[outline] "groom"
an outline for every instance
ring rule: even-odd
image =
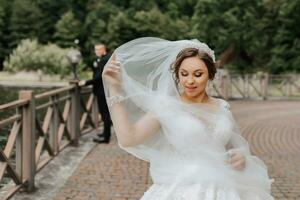
[[[110,55],[107,53],[105,44],[100,43],[96,43],[94,46],[94,50],[97,58],[96,59],[93,63],[93,68],[92,66],[93,74],[93,78],[87,81],[83,80],[79,82],[79,86],[82,86],[93,85],[93,92],[96,97],[97,97],[99,110],[103,121],[104,123],[104,129],[103,133],[101,133],[97,134],[98,137],[93,139],[94,142],[101,143],[109,143],[111,135],[111,120],[106,100],[104,90],[102,79],[102,72],[105,65],[109,59]]]

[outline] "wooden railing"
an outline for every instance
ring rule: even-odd
[[[225,71],[223,71],[212,83],[209,89],[209,93],[214,96],[218,96],[227,99],[260,99],[264,100],[269,99],[300,99],[300,74],[280,75],[275,75],[266,73],[256,74],[243,74],[245,75],[237,74],[230,74]]]
[[[98,112],[97,99],[92,93],[90,88],[80,88],[77,81],[73,81],[66,87],[35,95],[32,90],[19,91],[19,100],[14,101],[0,106],[0,112],[13,112],[13,114],[0,120],[0,135],[5,126],[9,133],[7,136],[7,141],[3,148],[0,147],[0,181],[3,182],[3,179],[10,180],[10,187],[4,187],[0,189],[0,199],[8,199],[17,191],[21,188],[29,192],[34,190],[34,180],[36,173],[40,170],[61,151],[70,144],[77,146],[79,137],[84,134],[99,126],[100,118]]]

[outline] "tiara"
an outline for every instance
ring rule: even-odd
[[[193,40],[185,40],[184,47],[184,48],[188,48],[189,47],[198,49],[199,52],[203,52],[207,53],[212,59],[214,63],[215,61],[215,55],[213,50],[209,48],[209,46],[207,44],[203,43],[196,39],[191,39]]]

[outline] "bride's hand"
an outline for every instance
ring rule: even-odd
[[[120,89],[121,87],[120,83],[121,83],[120,63],[120,62],[116,60],[115,54],[113,54],[111,59],[107,65],[104,69],[102,73],[102,77],[104,81],[105,80],[110,88],[115,89]]]
[[[234,168],[232,169],[238,170],[240,171],[244,169],[246,165],[246,161],[245,157],[241,154],[237,152],[231,152],[229,158],[228,163]]]

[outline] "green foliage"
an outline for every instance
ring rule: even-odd
[[[60,18],[63,13],[67,11],[66,5],[64,1],[62,0],[58,1],[48,0],[34,0],[37,6],[41,11],[40,23],[42,28],[39,31],[39,41],[43,43],[47,43],[48,42],[53,41],[53,35],[55,32],[55,25],[56,23]]]
[[[41,28],[40,20],[41,14],[41,10],[37,7],[35,3],[30,0],[14,0],[11,6],[12,11],[10,19],[9,27],[10,35],[10,41],[9,45],[11,49],[12,48],[16,47],[20,40],[27,38],[34,38],[38,36],[39,36],[39,31]]]
[[[63,76],[69,74],[71,68],[66,56],[70,49],[63,49],[54,44],[42,45],[35,39],[32,40],[26,39],[21,41],[17,48],[13,50],[12,54],[5,60],[4,64],[5,70],[13,72],[24,71],[33,71],[40,70],[47,74],[59,74]]]
[[[91,9],[85,19],[84,26],[84,32],[87,38],[85,42],[84,48],[87,49],[93,50],[93,45],[98,42],[106,43],[108,47],[112,47],[109,34],[111,34],[108,29],[108,25],[113,17],[113,16],[117,15],[120,11],[120,9],[110,3],[105,1],[101,1],[100,3],[96,4],[96,6],[92,8]],[[88,53],[92,53],[94,52],[90,52]]]
[[[69,11],[62,15],[61,19],[57,22],[55,26],[56,31],[54,35],[54,36],[56,43],[62,47],[73,47],[74,45],[74,40],[79,38],[81,34],[81,25],[80,21],[76,19],[72,11]]]
[[[160,37],[173,40],[186,37],[189,29],[189,20],[185,18],[174,19],[171,17],[177,15],[178,11],[172,11],[170,15],[162,13],[154,1],[140,2],[142,1],[130,1],[127,8],[121,8],[111,4],[106,1],[101,1],[101,3],[97,4],[96,8],[90,11],[86,18],[85,25],[85,30],[88,36],[88,38],[85,47],[90,49],[95,42],[102,42],[107,44],[108,48],[112,49],[127,41],[140,37],[147,36]]]
[[[172,40],[181,39],[186,37],[186,33],[187,33],[189,29],[188,22],[180,19],[172,19],[169,15],[165,15],[156,7],[147,12],[145,11],[140,11],[135,14],[133,24],[135,24],[136,30],[144,36],[153,36],[160,37]]]
[[[295,11],[300,7],[300,1],[285,1],[281,0],[275,1],[268,1],[258,0],[254,1],[236,0],[202,0],[198,2],[193,18],[193,24],[192,35],[208,43],[215,49],[218,55],[231,45],[234,46],[236,57],[235,61],[231,67],[235,70],[242,72],[248,72],[260,70],[276,73],[287,71],[300,71],[299,60],[296,54],[299,53],[299,43],[297,37],[297,33],[299,36],[299,25],[296,19],[300,17],[299,12]]]
[[[8,3],[4,0],[0,0],[0,71],[2,68],[2,62],[4,61],[5,55],[9,54],[8,53],[7,40],[8,37],[7,36],[8,29],[7,31],[8,19],[8,7],[9,9]]]
[[[267,65],[269,71],[276,73],[287,71],[294,72],[300,72],[300,28],[299,24],[300,14],[300,1],[287,0],[287,1],[282,0],[278,0],[277,4],[269,5],[269,13],[276,13],[275,21],[271,14],[270,21],[272,16],[274,21],[273,28],[273,44],[274,44],[270,50],[271,56],[270,60]]]
[[[272,73],[295,72],[300,72],[300,28],[299,24],[300,14],[300,0],[254,0],[250,1],[242,0],[153,0],[144,1],[136,0],[121,1],[117,0],[62,0],[58,1],[48,0],[0,0],[0,63],[4,60],[23,38],[36,38],[40,44],[54,43],[64,48],[74,47],[74,39],[80,39],[79,47],[84,57],[84,62],[90,64],[94,57],[93,46],[96,42],[101,42],[107,45],[109,51],[126,42],[135,38],[147,36],[160,37],[171,40],[195,38],[207,43],[215,50],[217,58],[229,47],[234,47],[234,60],[227,67],[236,71],[243,72],[268,71]]]
[[[108,1],[104,0],[98,1],[100,0],[89,0],[86,6],[87,14],[83,23],[83,29],[81,41],[81,51],[83,54],[84,62],[91,66],[94,57],[95,59],[94,52],[94,43],[102,43],[106,44],[109,50],[113,48],[111,43],[109,34],[107,30],[108,24],[110,20],[110,17],[116,15],[120,10],[118,7]]]
[[[267,39],[263,33],[264,29],[264,24],[261,23],[262,16],[264,12],[261,0],[252,1],[238,0],[233,0],[221,1],[213,0],[209,1],[203,0],[198,2],[193,18],[194,24],[193,26],[192,35],[210,44],[216,51],[218,55],[231,45],[234,45],[235,51],[237,55],[237,60],[236,64],[241,71],[244,71],[248,67],[262,66],[263,64],[266,45]]]

